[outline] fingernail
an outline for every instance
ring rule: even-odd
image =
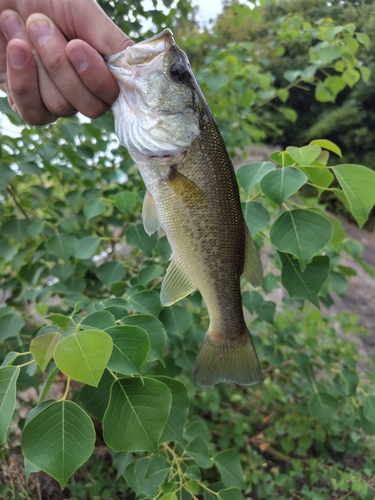
[[[88,65],[88,56],[84,49],[80,48],[82,47],[77,47],[70,55],[69,59],[77,71],[83,71]]]
[[[38,21],[30,25],[29,32],[32,40],[35,45],[40,45],[44,43],[48,38],[51,31],[51,27],[50,26],[47,22],[43,21]]]
[[[12,46],[11,44],[8,48],[8,52],[11,63],[14,68],[19,69],[20,69],[25,65],[26,61],[26,55],[24,51],[24,50],[17,46]]]
[[[8,40],[15,38],[21,31],[22,30],[22,26],[21,22],[19,18],[14,16],[9,16],[3,21],[2,30],[5,36]]]

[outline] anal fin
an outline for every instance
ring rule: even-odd
[[[149,191],[146,192],[143,203],[142,212],[143,223],[146,233],[150,236],[160,228],[160,224],[155,203]]]
[[[263,269],[261,260],[256,246],[246,225],[245,227],[246,235],[245,256],[245,260],[243,274],[248,281],[255,287],[257,287],[261,285],[263,278]]]
[[[196,289],[189,279],[181,270],[176,263],[172,257],[161,287],[160,298],[162,305],[167,306],[171,305],[181,299],[188,295]]]

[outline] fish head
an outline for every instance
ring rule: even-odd
[[[129,151],[133,159],[141,159],[145,157],[160,158],[179,156],[189,148],[200,132],[200,116],[201,102],[199,96],[200,91],[186,54],[178,48],[169,29],[164,31],[150,39],[131,46],[119,53],[106,58],[108,68],[118,81],[120,93],[112,108],[114,114],[116,134],[121,142]]]

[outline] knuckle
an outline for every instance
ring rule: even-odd
[[[48,60],[42,61],[45,67],[49,74],[53,77],[58,77],[66,71],[67,67],[66,63],[67,61],[64,53],[60,52],[56,52],[53,56],[48,56]]]
[[[48,98],[43,100],[45,106],[53,115],[60,116],[69,116],[74,115],[76,111],[66,99],[60,94],[54,96],[52,100]]]

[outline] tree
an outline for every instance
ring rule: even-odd
[[[242,388],[226,384],[207,390],[193,386],[190,369],[208,322],[199,292],[188,297],[181,303],[162,309],[158,291],[171,251],[163,234],[148,237],[141,223],[141,207],[145,187],[126,152],[114,140],[111,114],[85,123],[76,118],[59,120],[56,124],[42,129],[23,125],[2,98],[0,110],[21,128],[19,137],[2,134],[0,260],[4,304],[0,309],[0,438],[5,444],[16,403],[16,387],[37,387],[38,402],[25,419],[21,442],[27,476],[42,468],[65,488],[72,474],[92,455],[95,439],[93,421],[100,427],[125,494],[168,500],[197,498],[240,499],[251,492],[259,498],[289,498],[289,490],[297,491],[301,476],[309,493],[316,490],[316,480],[327,481],[325,498],[332,498],[332,492],[357,492],[360,498],[371,498],[371,487],[359,472],[334,462],[333,472],[325,465],[337,455],[361,454],[371,477],[373,440],[361,438],[375,435],[373,373],[362,381],[356,371],[357,353],[336,332],[330,319],[321,316],[320,303],[330,306],[332,290],[342,295],[352,270],[339,262],[343,252],[351,255],[369,271],[360,255],[360,245],[346,236],[340,223],[325,213],[316,199],[304,198],[300,189],[307,183],[320,192],[330,190],[344,202],[362,228],[374,201],[374,172],[364,166],[331,163],[332,157],[341,157],[340,147],[327,140],[317,140],[303,147],[289,147],[272,155],[270,161],[245,165],[237,171],[245,217],[259,248],[270,240],[272,248],[262,290],[244,288],[243,303],[252,319],[252,331],[265,376],[262,387]],[[198,71],[231,146],[246,141],[238,125],[230,125],[228,108],[233,105],[245,110],[245,104],[236,102],[247,77],[243,69],[256,76],[251,102],[261,102],[267,89],[275,93],[271,82],[261,78],[258,65],[246,62],[247,45],[213,49],[214,58]],[[216,82],[222,97],[215,103],[215,84],[206,68],[222,70],[232,65],[228,83]],[[46,397],[57,376],[63,379],[64,391],[57,400]],[[360,331],[355,318],[344,314],[340,319],[344,330]],[[269,455],[285,461],[291,467],[283,474],[269,459]],[[277,306],[270,293],[277,288],[284,290],[284,298]],[[357,33],[344,28],[348,38],[355,39]],[[339,187],[330,188],[335,175]],[[269,470],[262,467],[265,459],[270,465]],[[311,460],[310,450],[318,457]]]

